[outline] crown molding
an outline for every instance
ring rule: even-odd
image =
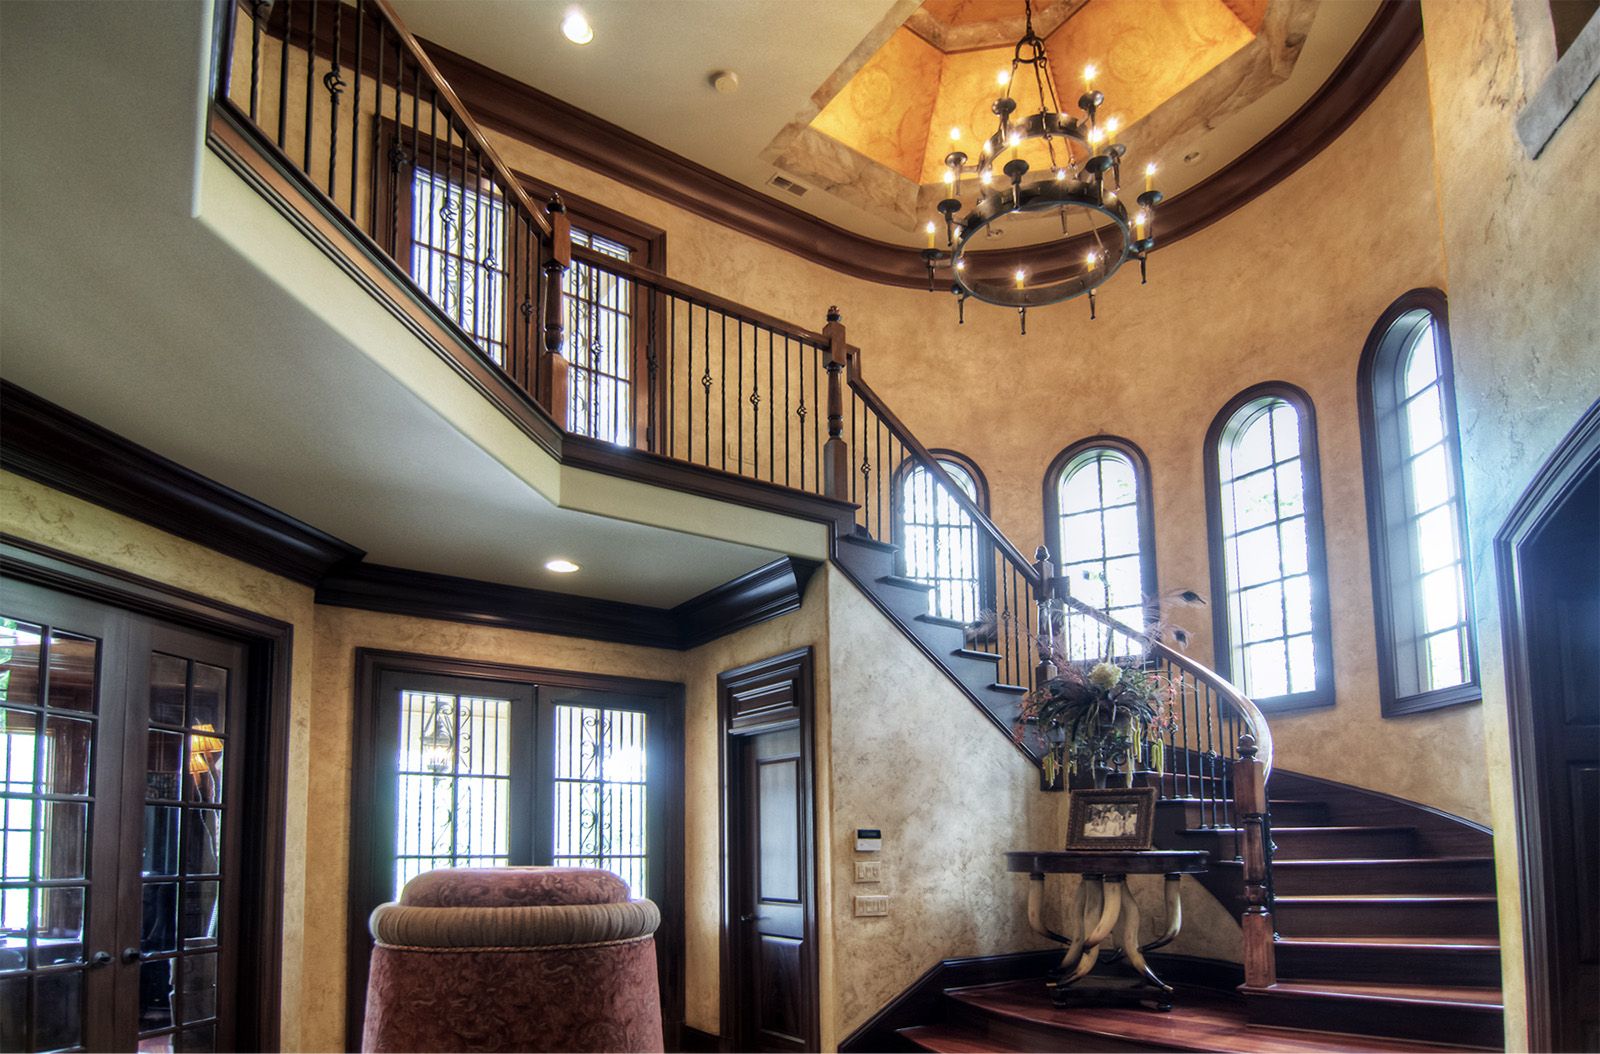
[[[331,566],[363,557],[364,551],[157,454],[8,381],[0,380],[0,467],[294,581],[313,586]]]
[[[337,568],[324,577],[316,592],[316,604],[421,618],[674,650],[687,650],[747,627],[799,609],[806,584],[819,563],[785,556],[669,609],[572,595],[382,565],[356,563]]]
[[[421,41],[439,69],[479,123],[751,237],[853,277],[892,286],[926,287],[929,274],[919,250],[857,235],[739,183],[600,118],[431,42]],[[1322,86],[1289,118],[1231,165],[1161,205],[1160,245],[1169,245],[1220,220],[1281,182],[1345,131],[1383,89],[1423,39],[1420,0],[1385,0],[1368,26]]]

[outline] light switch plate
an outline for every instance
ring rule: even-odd
[[[882,895],[859,895],[854,898],[856,917],[867,917],[886,916],[889,912],[889,897]]]
[[[875,860],[862,860],[855,863],[855,882],[860,883],[875,883],[881,881],[881,861]]]

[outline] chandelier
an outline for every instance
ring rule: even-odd
[[[933,289],[937,270],[948,268],[961,322],[967,298],[1018,309],[1024,335],[1027,307],[1057,303],[1088,294],[1091,320],[1095,312],[1094,291],[1131,258],[1138,259],[1143,282],[1147,255],[1154,245],[1154,212],[1163,195],[1154,188],[1154,164],[1147,165],[1133,214],[1119,197],[1125,144],[1116,142],[1117,120],[1098,118],[1105,97],[1093,87],[1094,67],[1085,69],[1085,89],[1078,101],[1081,117],[1066,115],[1058,103],[1043,41],[1033,30],[1031,0],[1025,0],[1026,27],[1008,71],[999,75],[1003,93],[990,107],[998,120],[996,133],[982,143],[974,164],[965,152],[954,150],[944,160],[947,195],[936,207],[942,218],[945,248],[937,248],[938,220],[927,223],[928,246],[922,253]],[[1019,114],[1018,101],[1030,67],[1038,110]],[[1028,143],[1041,143],[1047,166],[1035,166],[1019,155]],[[962,191],[970,189],[977,199],[969,209],[962,201]],[[1050,225],[1044,238],[1039,237],[1040,222]]]

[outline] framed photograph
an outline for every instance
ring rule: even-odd
[[[1100,850],[1147,850],[1151,845],[1156,788],[1087,789],[1071,792],[1065,849],[1085,851]]]

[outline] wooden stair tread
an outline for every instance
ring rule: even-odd
[[[877,577],[877,582],[884,585],[928,593],[932,592],[936,587],[932,584],[902,576],[891,575]]]
[[[1498,1011],[1503,1009],[1503,994],[1500,988],[1429,985],[1413,985],[1347,981],[1300,980],[1296,981],[1281,981],[1266,989],[1251,989],[1252,994],[1309,995],[1326,998],[1456,1006],[1469,1009]]]
[[[997,664],[1002,660],[1000,654],[973,649],[960,648],[952,650],[950,654],[955,657],[984,661],[991,661]]]
[[[1315,858],[1303,858],[1273,861],[1273,867],[1294,867],[1361,866],[1386,867],[1398,865],[1451,866],[1492,864],[1492,857],[1461,856],[1457,857],[1407,857]],[[1242,860],[1220,860],[1215,862],[1216,866],[1242,866]]]
[[[1496,897],[1485,892],[1463,892],[1459,895],[1452,892],[1314,892],[1298,892],[1274,897],[1275,904],[1289,905],[1352,904],[1496,904]]]
[[[1261,1054],[1319,1054],[1357,1050],[1381,1054],[1477,1049],[1345,1033],[1319,1032],[1249,1025],[1243,1001],[1235,994],[1180,987],[1168,1012],[1112,1007],[1053,1007],[1039,979],[947,990],[947,997],[998,1022],[997,1032],[1022,1028],[1034,1034],[1051,1031],[1106,1040],[1106,1048]],[[1066,1045],[1008,1044],[977,1023],[953,1026],[948,1043],[972,1043],[975,1035],[983,1035],[982,1046],[926,1046],[959,1054],[980,1050],[993,1051],[1064,1049]],[[1067,1049],[1104,1049],[1079,1042]],[[903,1037],[913,1030],[900,1030]],[[937,1030],[941,1026],[919,1026]]]
[[[1277,937],[1275,945],[1290,945],[1304,947],[1384,948],[1402,947],[1417,950],[1459,951],[1476,949],[1499,950],[1500,944],[1497,937],[1467,937],[1398,936]]]
[[[908,1027],[898,1030],[898,1034],[921,1049],[942,1054],[988,1054],[1002,1050],[992,1038],[977,1030],[951,1024]]]

